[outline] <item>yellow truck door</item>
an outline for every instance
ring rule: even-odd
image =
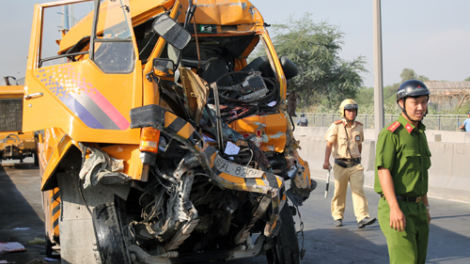
[[[23,130],[28,131],[39,130],[53,127],[59,128],[76,141],[110,143],[138,144],[139,136],[139,130],[131,130],[129,126],[130,122],[129,110],[142,105],[142,67],[138,58],[132,27],[129,5],[127,0],[118,1],[95,1],[95,10],[100,4],[98,16],[91,12],[88,16],[95,15],[93,19],[89,19],[66,32],[60,42],[58,56],[46,58],[41,57],[41,50],[43,41],[43,14],[45,9],[79,1],[60,2],[36,5],[27,68],[25,93]],[[68,62],[50,66],[42,66],[47,61],[66,58]],[[76,39],[78,34],[80,40],[71,46],[66,46],[68,39]]]

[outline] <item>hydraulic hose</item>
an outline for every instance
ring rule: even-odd
[[[19,139],[18,135],[14,134],[10,134],[8,135],[2,140],[0,142],[5,143],[7,142],[10,137],[12,139],[16,142],[14,143],[19,143],[20,141],[20,137]],[[16,140],[12,138],[15,137],[16,137]]]

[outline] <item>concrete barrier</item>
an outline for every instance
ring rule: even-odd
[[[470,132],[457,132],[453,131],[431,130],[426,130],[426,134],[429,142],[439,142],[462,143],[470,143]],[[323,138],[327,131],[329,127],[302,127],[296,126],[294,134],[298,135],[302,135],[319,138]],[[375,140],[375,129],[364,129],[364,138],[370,140]]]
[[[454,144],[453,158],[452,161],[451,175],[450,179],[447,184],[445,197],[456,200],[462,200],[470,202],[470,174],[469,176],[470,169],[470,157],[469,159],[470,151],[470,144]],[[438,153],[436,154],[438,159],[442,156]]]
[[[429,186],[428,195],[434,197],[448,199],[470,203],[470,133],[442,131],[427,131],[428,142],[432,155],[431,159],[432,165],[429,171]],[[326,171],[322,169],[326,144],[326,142],[323,138],[326,133],[328,128],[322,127],[296,127],[294,134],[295,138],[300,141],[301,150],[298,152],[304,160],[308,161],[312,178],[321,179],[325,179]],[[373,187],[375,178],[375,149],[374,130],[367,129],[364,132],[366,139],[363,144],[362,159],[362,163],[364,167],[365,181],[364,185],[367,187]],[[435,141],[437,135],[441,139],[440,143]],[[330,157],[330,163],[333,164],[334,160]]]

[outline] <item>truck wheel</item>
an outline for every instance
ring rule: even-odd
[[[102,262],[101,254],[95,232],[92,215],[93,210],[100,205],[114,202],[114,194],[106,188],[100,185],[86,189],[81,189],[80,186],[78,171],[70,171],[62,173],[58,173],[57,178],[60,191],[61,203],[61,213],[59,220],[61,255],[62,263],[78,263],[82,264],[97,263],[113,263],[111,262]],[[119,260],[117,263],[124,263]]]
[[[93,222],[98,246],[101,258],[102,264],[113,264],[117,263],[124,264],[129,264],[130,260],[126,245],[123,236],[122,228],[115,203],[114,202],[96,206],[93,211]]]
[[[288,205],[286,204],[281,211],[280,216],[282,221],[282,225],[277,236],[272,239],[273,247],[266,252],[266,256],[269,264],[300,264],[299,252],[299,248],[298,241],[292,214],[290,210]]]

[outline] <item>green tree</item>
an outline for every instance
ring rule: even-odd
[[[294,89],[300,94],[301,102],[301,106],[306,107],[326,101],[329,107],[336,106],[345,98],[354,98],[363,81],[359,73],[368,71],[364,68],[365,62],[363,56],[359,56],[351,61],[342,60],[338,55],[342,47],[344,33],[339,30],[338,27],[330,25],[326,22],[314,23],[311,19],[311,14],[307,13],[295,21],[291,15],[286,24],[273,25],[275,31],[273,42],[279,56],[284,56],[290,59],[298,66],[299,73],[290,83],[289,89]]]
[[[410,79],[416,79],[424,82],[425,81],[430,81],[428,80],[430,79],[423,75],[417,75],[414,70],[408,68],[404,68],[400,76],[402,78],[402,82],[403,82]]]
[[[469,77],[464,80],[465,81],[470,81],[470,77]]]
[[[358,104],[360,106],[364,106],[373,105],[374,101],[374,91],[373,87],[364,87],[366,86],[359,88],[355,98],[354,99]]]

